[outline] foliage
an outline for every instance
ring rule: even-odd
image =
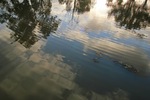
[[[41,0],[37,1],[38,0],[31,0],[31,5],[28,0],[23,0],[23,2],[19,2],[18,0],[12,0],[9,2],[2,0],[0,3],[4,7],[2,7],[4,11],[2,12],[4,13],[0,14],[0,21],[1,23],[5,23],[7,22],[9,28],[15,32],[11,34],[11,38],[13,38],[15,43],[15,41],[17,41],[24,46],[24,47],[29,48],[38,41],[41,37],[36,34],[35,34],[34,30],[37,28],[45,39],[51,34],[49,33],[54,33],[57,29],[60,22],[60,20],[58,20],[56,16],[51,16],[51,13],[50,15],[52,5],[50,0],[45,1]],[[4,8],[5,9],[7,10],[5,12]],[[14,6],[11,6],[12,5]]]
[[[139,4],[134,0],[129,0],[125,3],[123,3],[123,0],[117,0],[117,2],[113,3],[113,0],[108,0],[107,5],[112,8],[111,9],[109,13],[109,16],[114,16],[115,20],[118,24],[121,27],[125,27],[127,29],[136,29],[147,28],[145,27],[150,26],[150,16],[149,12],[150,8],[148,8],[147,3],[148,1],[146,0],[142,3],[144,4]]]

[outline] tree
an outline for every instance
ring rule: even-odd
[[[115,20],[118,24],[121,27],[125,27],[127,29],[136,29],[147,28],[145,27],[150,26],[150,19],[149,8],[147,6],[147,0],[144,1],[142,5],[138,4],[135,0],[129,0],[125,3],[123,3],[123,0],[117,0],[117,2],[116,3],[112,3],[113,0],[108,0],[108,1],[107,5],[112,8],[111,9],[109,13],[109,16],[114,16]]]
[[[24,46],[24,47],[29,48],[36,43],[39,39],[43,37],[46,39],[49,35],[49,34],[54,33],[57,29],[60,22],[60,20],[55,16],[50,15],[52,4],[50,0],[45,1],[41,0],[37,1],[38,0],[29,0],[31,1],[31,5],[28,0],[23,0],[23,2],[21,3],[17,0],[11,0],[11,2],[13,6],[9,5],[8,2],[2,2],[3,6],[9,10],[4,12],[6,13],[1,14],[0,22],[2,23],[6,23],[6,21],[8,25],[7,26],[13,31],[15,31],[11,34],[11,38],[15,39],[14,40],[12,43],[16,42],[17,41]],[[40,36],[36,35],[34,31],[37,26],[41,34]]]
[[[59,0],[59,3],[62,4],[66,4],[66,10],[69,11],[70,11],[72,7],[71,3],[72,4],[73,1],[73,12],[83,13],[89,11],[90,11],[91,5],[91,0]]]

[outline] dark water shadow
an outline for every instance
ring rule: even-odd
[[[13,97],[8,94],[7,95],[7,91],[6,93],[3,89],[0,88],[0,99],[3,100],[15,100]]]

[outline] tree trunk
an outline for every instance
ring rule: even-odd
[[[148,0],[145,0],[143,4],[143,9],[146,5]]]

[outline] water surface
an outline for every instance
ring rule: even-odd
[[[4,100],[149,100],[150,98],[149,94],[150,90],[149,86],[150,82],[150,28],[149,1],[145,0],[141,1],[137,0],[133,1],[127,0],[117,3],[114,1],[108,0],[36,0],[2,0],[0,3],[0,75],[0,97]]]

